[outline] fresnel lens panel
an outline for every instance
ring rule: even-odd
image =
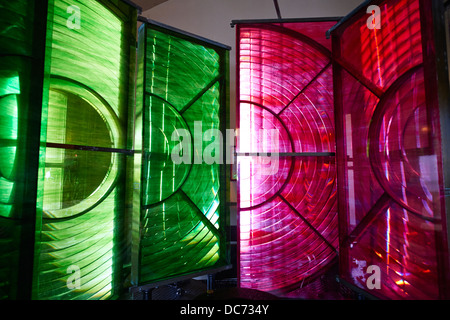
[[[243,21],[237,23],[238,53],[238,125],[239,129],[238,150],[238,208],[239,230],[239,283],[241,287],[262,290],[285,296],[295,296],[295,291],[326,270],[336,260],[338,243],[335,152],[331,55],[331,42],[324,37],[325,33],[336,21],[308,21],[285,23],[247,23]]]
[[[48,109],[43,110],[42,130],[46,137],[45,159],[40,183],[43,214],[37,217],[37,232],[34,297],[38,299],[108,299],[117,294],[120,287],[123,249],[123,227],[125,205],[124,174],[127,149],[127,129],[130,81],[134,53],[131,49],[135,40],[137,10],[124,2],[114,1],[75,0],[71,1],[56,0],[50,10],[48,34],[53,38],[47,49],[51,54],[49,62],[51,76],[48,97]]]
[[[446,227],[443,197],[439,108],[437,101],[434,43],[432,38],[431,1],[413,0],[391,0],[387,1],[374,1],[373,17],[365,12],[369,4],[332,30],[335,65],[336,128],[339,187],[341,239],[340,254],[341,277],[379,297],[395,299],[435,299],[445,297],[448,258],[446,246]]]
[[[213,129],[225,131],[226,121],[228,47],[208,42],[176,30],[146,20],[139,33],[139,39],[136,126],[135,185],[135,239],[133,267],[134,273],[133,280],[136,286],[224,265],[227,260],[224,232],[226,212],[224,208],[226,191],[225,166],[217,162],[212,163],[201,158],[212,154],[208,147],[214,140],[206,134]],[[222,145],[218,144],[215,152],[223,156]],[[174,154],[183,161],[173,160]]]
[[[0,196],[0,299],[28,299],[31,295],[31,279],[33,259],[34,230],[37,194],[36,183],[38,176],[41,110],[43,87],[47,85],[48,77],[44,70],[45,33],[47,13],[46,1],[17,1],[0,1]]]

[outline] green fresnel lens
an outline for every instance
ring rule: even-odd
[[[126,1],[69,0],[33,1],[0,1],[0,259],[0,298],[7,299],[23,298],[46,299],[105,299],[117,297],[123,282],[123,269],[129,262],[129,245],[125,225],[127,221],[126,207],[132,205],[126,195],[126,163],[131,158],[132,140],[129,135],[134,89],[134,71],[136,43],[137,8]]]
[[[224,135],[227,122],[228,48],[147,20],[139,29],[138,58],[136,128],[135,183],[135,187],[134,205],[133,262],[132,279],[134,285],[149,284],[226,265],[228,261],[225,233],[226,221],[225,201],[227,191],[226,166],[219,163],[207,164],[204,160],[196,164],[195,157],[204,156],[211,141],[201,135],[211,129],[221,130]],[[174,153],[188,161],[179,163],[171,158]],[[188,141],[184,141],[185,148],[179,149],[182,134]],[[193,142],[195,134],[200,134],[200,142]],[[196,126],[203,130],[199,133],[195,130]],[[224,157],[223,150],[216,150]]]
[[[37,187],[40,157],[40,138],[41,110],[46,106],[45,89],[48,85],[49,75],[45,68],[47,1],[36,1],[17,0],[13,1],[0,1],[0,198],[0,299],[30,299],[32,289],[33,259],[36,213],[40,215],[39,202],[39,191]]]
[[[127,199],[125,189],[127,150],[132,148],[127,138],[129,115],[133,92],[130,88],[131,75],[134,69],[136,22],[137,12],[135,8],[121,1],[72,0],[54,0],[53,16],[49,16],[49,33],[51,27],[52,43],[47,49],[51,52],[50,65],[50,79],[48,109],[46,113],[46,147],[42,178],[39,182],[42,189],[42,215],[38,217],[39,239],[36,245],[36,252],[34,297],[38,299],[105,299],[117,297],[121,286],[122,267],[126,264],[125,212]]]
[[[140,31],[138,62],[136,111],[133,107],[134,99],[137,9],[126,1],[66,0],[33,1],[0,1],[0,190],[0,299],[30,298],[39,299],[108,299],[117,297],[125,284],[128,267],[132,266],[132,284],[137,285],[199,272],[226,265],[229,261],[225,233],[226,222],[227,173],[225,164],[193,161],[208,151],[211,141],[203,140],[201,134],[212,128],[224,133],[227,126],[228,88],[228,48],[173,30],[146,23]],[[170,158],[178,143],[171,138],[185,131],[192,136],[201,125],[200,140],[179,151],[191,162],[177,164]],[[225,146],[213,151],[224,157]]]

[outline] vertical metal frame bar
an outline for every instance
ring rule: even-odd
[[[22,163],[17,167],[27,169],[27,174],[24,174],[23,188],[20,192],[21,200],[17,199],[19,208],[17,212],[21,212],[23,221],[21,226],[20,243],[19,269],[17,271],[18,286],[13,289],[12,298],[23,300],[28,300],[32,298],[33,276],[33,266],[36,258],[34,252],[35,247],[36,227],[36,217],[42,209],[38,207],[37,197],[38,195],[38,186],[41,145],[41,130],[40,126],[42,115],[42,109],[45,109],[48,98],[45,92],[49,84],[49,65],[46,65],[46,57],[49,53],[45,50],[50,38],[47,32],[47,15],[52,12],[52,0],[42,0],[36,2],[34,6],[34,16],[35,24],[33,30],[33,60],[30,81],[33,87],[30,90],[27,103],[26,115],[23,119],[21,124],[26,128],[27,136],[24,148],[26,154],[17,153],[17,157]]]
[[[235,99],[236,121],[237,134],[236,137],[236,145],[235,150],[239,150],[240,132],[240,79],[240,24],[236,24],[236,31],[235,36],[236,41],[235,45],[236,55],[236,95]],[[237,267],[237,283],[240,287],[241,279],[241,273],[240,269],[241,263],[240,259],[241,253],[241,245],[240,247],[241,240],[240,233],[241,235],[240,224],[240,194],[239,171],[239,165],[238,158],[239,157],[235,156],[235,162],[237,178],[236,180],[237,200],[237,215],[236,220],[237,226],[236,228],[237,232],[236,236],[237,242],[237,255],[236,259]]]
[[[450,82],[450,59],[448,55],[450,54],[450,1],[446,0],[444,4],[445,8],[445,15],[443,23],[443,27],[446,31],[446,56],[447,64],[444,68],[441,63],[438,67],[439,72],[438,77],[439,77],[440,107],[441,130],[442,140],[443,163],[444,173],[444,188],[447,224],[447,245],[450,249],[450,171],[450,150],[448,146],[449,143],[448,138],[450,135],[450,112],[448,107],[450,104],[450,94],[449,90]],[[447,72],[448,80],[443,79],[445,75],[442,70],[446,70]],[[437,28],[439,28],[438,24],[441,18],[436,18],[437,24]],[[436,36],[437,40],[435,41],[442,41]],[[441,54],[438,58],[442,59]]]
[[[450,299],[450,255],[449,257],[450,240],[449,234],[450,220],[449,212],[450,208],[450,139],[450,95],[448,65],[448,58],[446,32],[445,19],[445,8],[443,0],[421,0],[422,20],[422,28],[425,80],[425,84],[427,99],[433,105],[437,105],[438,107],[431,116],[437,136],[433,140],[433,145],[439,157],[438,167],[441,190],[441,205],[443,209],[441,213],[442,221],[442,233],[436,233],[436,240],[439,252],[438,259],[441,266],[439,277],[440,290],[442,299]]]
[[[147,61],[146,57],[147,47],[147,28],[145,24],[141,24],[138,34],[137,62],[136,67],[136,100],[134,116],[135,125],[134,132],[134,149],[135,151],[133,169],[133,207],[132,230],[131,275],[131,283],[135,286],[139,285],[141,260],[140,240],[141,230],[141,194],[143,194],[143,178],[142,174],[143,154],[143,139],[146,135],[146,129],[143,124],[143,109],[145,105],[145,92],[146,75],[145,68]]]
[[[226,139],[227,135],[227,129],[230,128],[230,104],[229,97],[230,87],[229,85],[230,81],[229,77],[230,55],[229,50],[222,50],[219,55],[221,60],[220,69],[221,100],[220,111],[221,118],[220,125],[220,131],[224,138],[221,151],[222,153],[222,162],[220,172],[220,187],[226,189],[221,192],[220,202],[221,200],[220,209],[220,220],[221,230],[219,230],[221,234],[220,244],[221,250],[220,248],[221,255],[225,258],[226,264],[230,264],[230,251],[228,243],[230,236],[226,233],[227,227],[227,221],[229,220],[230,212],[229,207],[227,204],[230,197],[230,188],[231,174],[230,165],[226,163],[227,155],[230,151],[227,147]]]
[[[333,58],[332,62],[333,66],[334,103],[335,128],[336,146],[337,178],[338,223],[339,235],[339,253],[338,257],[339,261],[339,273],[343,274],[349,267],[347,259],[348,255],[348,249],[345,245],[344,239],[346,239],[348,234],[347,222],[347,215],[342,213],[347,212],[347,202],[341,201],[342,198],[347,199],[347,188],[338,186],[344,186],[346,181],[346,172],[345,167],[341,164],[345,163],[346,154],[345,133],[343,126],[344,124],[342,88],[342,68],[340,64],[336,63],[337,59],[340,59],[340,52],[341,52],[339,39],[333,35],[332,40],[332,46]]]
[[[127,14],[124,17],[126,20],[124,33],[129,37],[124,37],[123,42],[124,48],[128,48],[129,55],[128,86],[127,91],[128,95],[127,99],[128,105],[128,116],[126,129],[126,140],[125,147],[128,152],[125,153],[123,176],[121,180],[124,187],[123,193],[124,197],[124,217],[121,217],[121,224],[114,222],[118,231],[114,236],[117,243],[119,243],[119,254],[116,260],[114,270],[118,275],[117,280],[119,283],[112,287],[121,287],[127,277],[131,277],[132,255],[132,237],[134,181],[132,180],[134,167],[134,145],[135,139],[134,134],[136,99],[137,44],[136,40],[137,34],[137,16],[143,10],[130,1],[121,0],[119,4]],[[116,294],[121,294],[121,291]]]

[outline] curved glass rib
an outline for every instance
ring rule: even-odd
[[[18,126],[17,122],[18,116],[18,107],[17,94],[20,93],[18,79],[18,77],[13,77],[0,80],[5,86],[2,88],[3,94],[0,98],[0,108],[4,111],[0,117],[0,145],[0,188],[1,192],[0,201],[1,206],[0,209],[0,216],[7,218],[12,218],[12,206],[14,203],[14,188],[16,172],[15,173],[16,161],[16,147],[18,135]]]
[[[149,125],[148,150],[150,150],[150,155],[142,170],[152,179],[147,179],[143,191],[143,205],[152,205],[164,200],[178,190],[188,177],[191,167],[188,163],[175,164],[172,160],[172,154],[181,141],[187,142],[183,139],[188,138],[188,145],[190,145],[192,136],[186,123],[182,116],[173,107],[162,100],[151,96],[146,96],[146,105],[151,106],[150,111]],[[186,150],[182,150],[183,155],[187,152],[187,159],[192,160],[191,149]],[[191,137],[185,137],[183,133],[189,132]],[[164,186],[161,181],[165,182]],[[179,139],[174,141],[171,139]]]
[[[92,94],[68,81],[63,81],[59,79],[54,79],[50,85],[50,96],[47,129],[47,142],[85,145],[92,144],[117,148],[118,141],[115,137],[121,137],[120,123],[113,112],[100,100]],[[98,174],[91,171],[89,179],[101,181],[98,186],[90,187],[88,191],[84,185],[84,191],[78,190],[75,199],[63,199],[63,203],[55,207],[54,202],[60,202],[56,199],[44,201],[44,218],[66,218],[86,212],[104,198],[113,188],[118,176],[118,154],[101,154],[94,159],[85,159],[98,164],[110,162],[110,166],[97,170]],[[79,156],[80,152],[70,151],[58,151],[49,149],[46,156],[47,169],[45,171],[45,195],[51,194],[59,194],[61,187],[60,176],[63,170],[76,170],[83,160]],[[89,131],[88,137],[80,136],[72,130],[75,125],[77,131]],[[68,188],[67,184],[75,181],[68,176],[68,182],[63,182],[63,187]],[[61,134],[66,126],[66,134]]]

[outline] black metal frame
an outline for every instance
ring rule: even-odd
[[[303,22],[319,22],[334,21],[338,21],[342,19],[342,17],[336,17],[338,16],[334,17],[328,17],[306,18],[293,18],[271,19],[246,19],[232,20],[230,24],[230,25],[233,29],[235,25],[241,24],[260,24],[258,23],[276,24]]]
[[[23,125],[27,132],[26,145],[23,149],[26,150],[26,154],[18,155],[18,158],[22,163],[17,166],[20,168],[25,168],[29,172],[25,176],[24,181],[24,185],[19,195],[23,198],[18,203],[18,211],[22,213],[20,240],[19,268],[17,271],[17,287],[12,289],[12,297],[19,300],[28,300],[32,298],[33,279],[34,272],[36,219],[39,212],[37,209],[37,197],[38,179],[40,160],[39,161],[42,109],[42,103],[44,96],[44,89],[48,84],[45,75],[48,71],[49,67],[46,62],[48,36],[47,31],[47,20],[49,4],[49,0],[41,0],[35,2],[34,13],[34,19],[32,57],[32,69],[30,75],[30,82],[33,87],[30,92],[27,103],[26,115],[19,126]]]
[[[339,27],[348,21],[349,19],[358,14],[358,15],[362,14],[362,11],[361,10],[371,4],[372,0],[366,0],[348,14],[340,19],[340,21],[334,26],[327,31],[326,34],[327,39],[329,39],[331,37],[331,33]]]
[[[336,155],[335,152],[285,152],[277,153],[271,152],[273,153],[253,152],[241,152],[243,153],[238,152],[235,156],[247,156],[245,157],[251,156],[272,157],[276,156],[277,157],[333,157]]]
[[[446,219],[446,232],[445,232],[447,248],[443,249],[447,251],[442,258],[446,260],[442,262],[446,267],[446,270],[450,270],[449,252],[450,246],[450,86],[448,56],[449,52],[447,52],[448,45],[450,38],[446,31],[449,31],[445,24],[445,12],[450,10],[450,1],[446,0],[432,0],[431,13],[432,19],[431,26],[434,39],[429,39],[429,41],[433,41],[435,58],[430,64],[435,64],[435,70],[437,77],[437,87],[439,110],[441,138],[441,149],[443,176],[443,191],[445,207],[445,211],[442,213]],[[450,299],[450,276],[447,272],[442,280],[444,283],[442,288],[445,292],[444,298]]]
[[[140,14],[142,13],[142,7],[129,0],[119,0],[121,1],[136,9],[139,15]]]
[[[232,269],[232,265],[225,265],[223,266],[209,269],[201,271],[197,271],[183,275],[175,277],[154,282],[130,287],[129,289],[129,293],[132,299],[133,299],[136,294],[142,292],[144,293],[144,300],[152,300],[145,297],[148,292],[155,288],[173,284],[175,283],[184,281],[203,276],[207,275],[208,276],[214,275],[221,272]]]
[[[145,17],[139,16],[137,20],[145,25],[150,26],[154,29],[165,32],[165,33],[169,33],[180,38],[200,44],[209,47],[219,49],[231,50],[230,46],[220,43],[186,31],[173,27]]]

